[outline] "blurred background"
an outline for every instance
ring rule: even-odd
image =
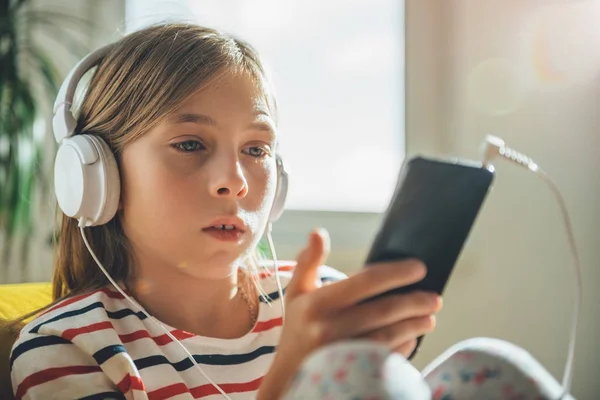
[[[600,89],[600,1],[518,0],[331,0],[327,1],[237,0],[77,0],[0,0],[0,241],[0,282],[48,281],[51,277],[54,204],[51,174],[56,147],[50,129],[51,103],[65,74],[86,52],[146,25],[169,20],[196,22],[231,32],[252,43],[266,59],[274,79],[280,107],[281,151],[292,174],[288,209],[273,231],[280,258],[294,259],[313,226],[327,227],[333,240],[329,265],[348,273],[360,269],[394,187],[400,165],[407,156],[418,155],[476,158],[485,134],[501,136],[507,144],[532,156],[560,187],[570,211],[583,268],[584,296],[572,392],[579,399],[597,399],[600,344],[600,121],[598,114]],[[495,183],[448,285],[436,332],[428,336],[414,363],[420,368],[453,343],[474,336],[490,336],[509,340],[529,350],[558,380],[562,377],[575,292],[572,264],[557,204],[545,184],[534,175],[498,160]]]

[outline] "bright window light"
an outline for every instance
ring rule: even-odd
[[[273,76],[279,107],[280,149],[291,175],[287,209],[303,210],[383,212],[392,194],[400,165],[405,155],[404,136],[404,2],[396,0],[331,0],[325,1],[245,0],[127,0],[126,29],[132,31],[147,25],[173,19],[195,22],[229,32],[251,43],[264,58]]]

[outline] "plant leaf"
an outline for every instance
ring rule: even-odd
[[[49,93],[49,94],[53,99],[57,96],[59,88],[60,75],[56,67],[48,56],[36,46],[35,47],[31,54],[35,61],[38,67],[38,70]]]
[[[33,26],[39,27],[44,30],[44,32],[48,34],[47,36],[57,42],[61,46],[70,52],[75,58],[80,58],[89,51],[89,46],[84,43],[78,36],[70,34],[64,27],[56,23],[56,21],[49,18],[41,17],[39,18],[35,18],[32,22]]]
[[[8,162],[9,174],[6,193],[6,201],[7,207],[4,211],[7,237],[12,237],[16,234],[18,225],[27,226],[30,222],[30,202],[22,200],[22,190],[30,197],[29,189],[30,179],[28,175],[34,167],[36,162],[32,147],[29,155],[26,153],[27,148],[21,145],[28,144],[33,146],[32,129],[36,111],[36,107],[28,83],[19,80],[15,86],[14,94],[7,120],[7,127],[13,137],[9,151],[12,155]],[[29,159],[24,158],[29,156]]]

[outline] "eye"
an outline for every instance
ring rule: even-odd
[[[251,146],[246,149],[246,153],[251,156],[255,158],[261,158],[267,155],[268,151],[264,148],[259,146]]]
[[[190,153],[205,149],[204,145],[200,142],[195,140],[187,140],[189,141],[185,141],[173,144],[172,147],[181,152],[186,153]]]

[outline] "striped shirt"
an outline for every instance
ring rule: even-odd
[[[111,285],[92,292],[63,300],[25,326],[13,347],[10,359],[11,379],[16,399],[195,399],[215,399],[221,396],[193,364],[182,348],[168,337],[161,328],[131,307],[130,303]],[[189,351],[205,373],[233,399],[255,398],[262,378],[270,367],[280,335],[282,324],[280,300],[274,275],[261,274],[260,283],[271,300],[261,296],[257,322],[252,330],[241,338],[225,339],[202,337],[164,325]],[[344,279],[345,275],[329,267],[324,266],[319,269],[320,281]],[[292,274],[293,264],[287,263],[279,267],[282,285],[286,286]]]

